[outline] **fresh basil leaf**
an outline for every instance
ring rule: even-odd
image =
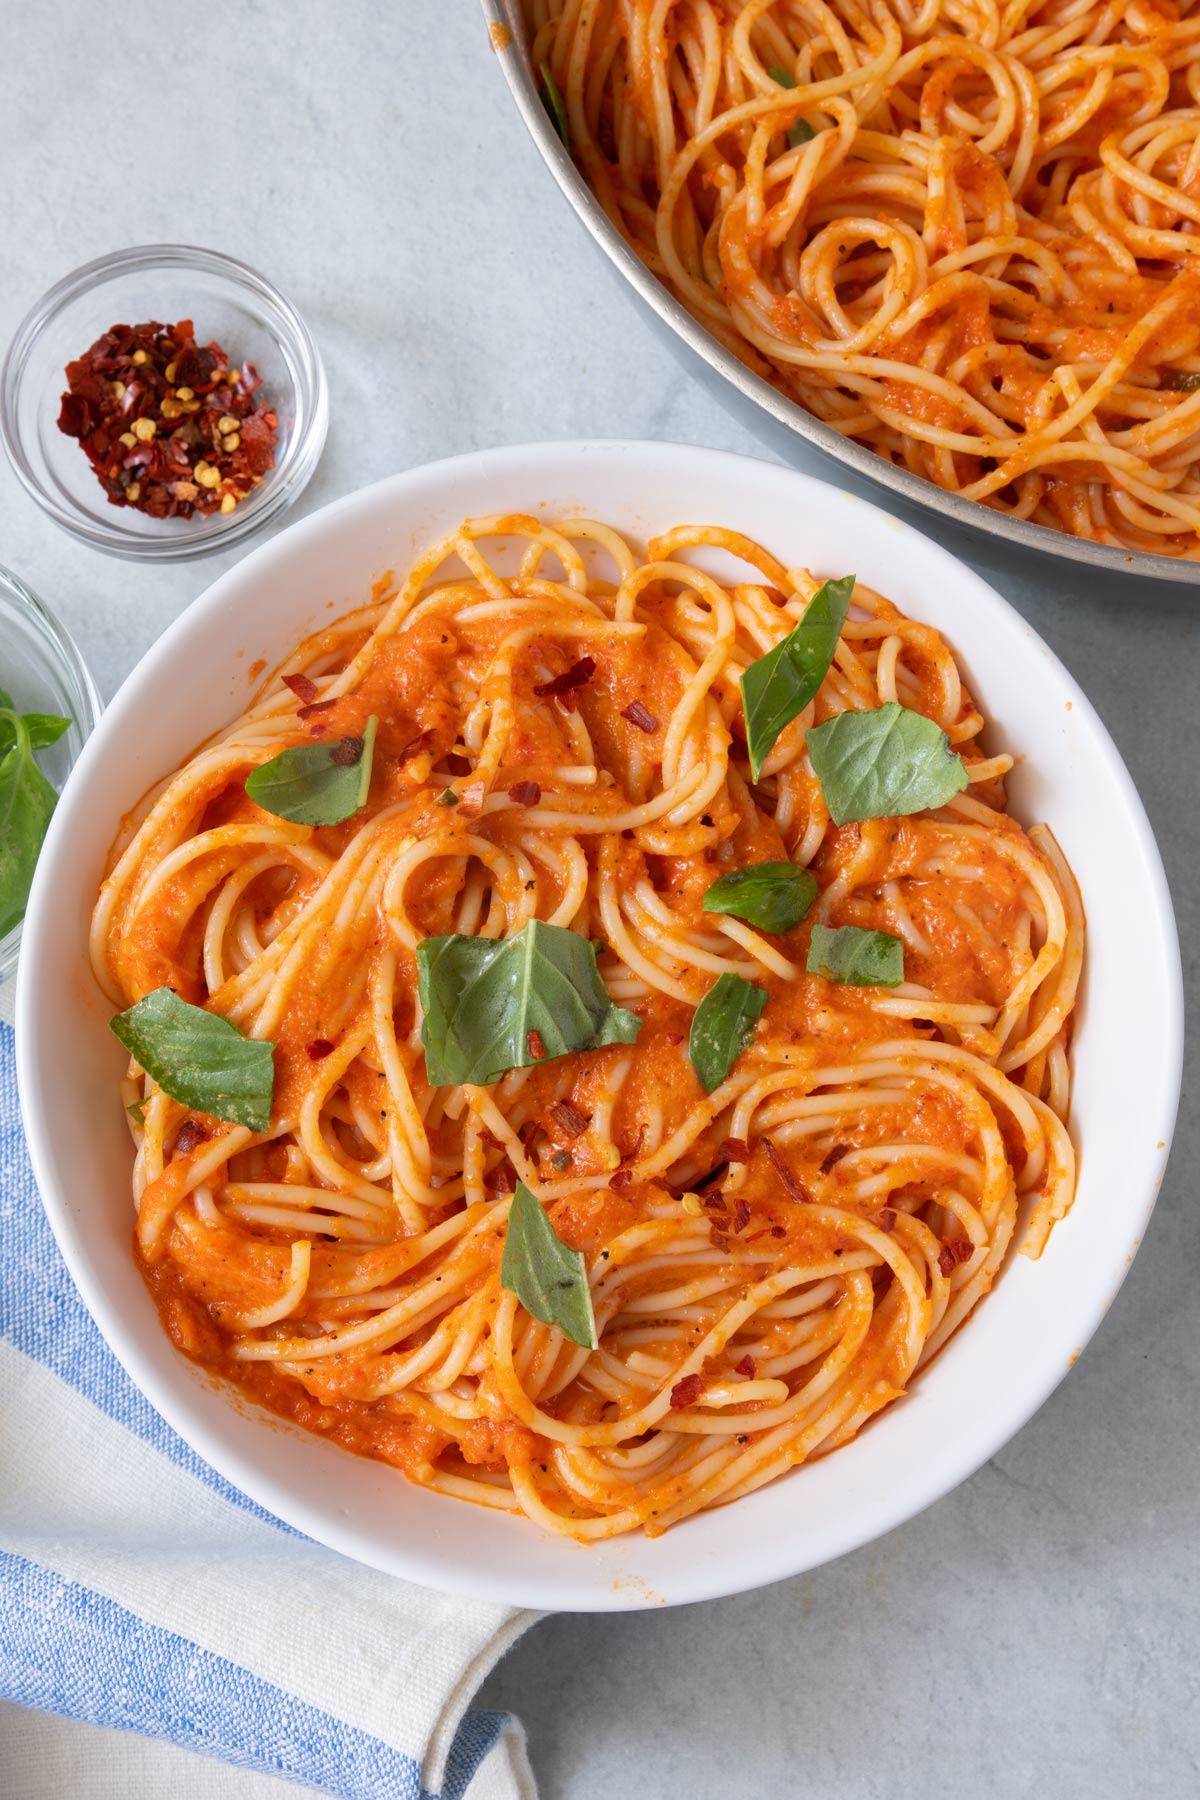
[[[491,1084],[510,1070],[575,1052],[636,1040],[641,1022],[634,1014],[613,1005],[598,973],[594,946],[575,932],[534,919],[515,938],[498,940],[457,935],[427,938],[417,946],[418,985],[423,1014],[422,1032],[428,1079],[432,1085]]]
[[[19,714],[6,690],[0,689],[0,937],[16,926],[23,919],[38,854],[57,801],[56,791],[37,765],[34,753],[53,744],[71,726],[70,718],[39,713]]]
[[[829,929],[818,922],[813,927],[806,967],[809,973],[820,975],[831,981],[852,986],[897,986],[904,980],[904,947],[901,939],[882,932],[850,926]]]
[[[572,152],[568,115],[564,100],[552,73],[548,62],[544,61],[539,65],[542,82],[541,99],[569,156]]]
[[[254,770],[244,783],[248,796],[265,811],[294,823],[310,826],[333,825],[350,818],[364,805],[370,785],[377,718],[370,716],[362,737],[345,737],[334,742],[306,744],[288,748]]]
[[[711,1093],[724,1082],[738,1056],[753,1039],[755,1025],[767,1004],[768,996],[764,990],[740,976],[724,973],[702,999],[694,1014],[689,1039],[689,1055],[696,1074],[706,1092]]]
[[[22,716],[6,708],[3,717],[12,724],[12,742],[0,761],[0,937],[12,930],[24,916],[38,855],[57,801],[57,793],[35,762],[30,731]]]
[[[763,862],[724,875],[706,891],[702,903],[704,911],[728,914],[742,919],[762,930],[773,933],[788,932],[805,917],[819,891],[818,883],[809,870],[787,862]]]
[[[799,119],[787,132],[787,140],[790,147],[797,147],[812,140],[816,133],[811,125],[803,119]],[[767,72],[777,84],[787,89],[794,89],[797,85],[793,76],[787,71],[778,67],[770,67]]]
[[[813,596],[800,622],[783,641],[748,667],[740,680],[752,777],[757,781],[763,765],[784,728],[796,718],[817,692],[832,662],[855,583],[854,575],[824,582]]]
[[[273,1043],[247,1038],[226,1018],[187,1003],[165,986],[152,991],[132,1007],[110,1020],[110,1028],[134,1059],[166,1094],[180,1103],[215,1118],[263,1132],[269,1128],[274,1078]]]
[[[436,804],[441,807],[445,808],[457,806],[460,800],[459,796],[452,788],[446,787],[438,797]]]
[[[527,1312],[543,1323],[556,1326],[580,1347],[595,1349],[598,1343],[589,1284],[583,1254],[562,1244],[537,1198],[518,1180],[509,1213],[500,1272],[501,1286],[514,1293]]]
[[[30,732],[31,741],[35,750],[52,746],[69,728],[72,722],[71,718],[58,715],[32,713],[24,715],[26,724]]]
[[[22,716],[29,733],[31,747],[34,751],[52,746],[71,725],[72,719],[63,716],[34,713],[27,713]],[[16,742],[15,713],[11,708],[0,709],[0,754],[6,751]]]
[[[905,815],[940,807],[969,784],[963,760],[952,750],[945,732],[934,721],[893,701],[870,711],[847,711],[806,732],[808,754],[835,824]]]
[[[146,1110],[149,1104],[149,1099],[143,1099],[126,1107],[127,1114],[139,1125],[144,1125]]]

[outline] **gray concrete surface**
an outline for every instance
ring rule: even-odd
[[[525,1718],[544,1800],[850,1796],[857,1800],[1168,1800],[1200,1793],[1197,1378],[1200,1374],[1198,1159],[1200,1148],[1192,1056],[1172,1165],[1151,1232],[1116,1306],[1078,1369],[1016,1441],[957,1493],[890,1538],[818,1573],[748,1596],[671,1613],[546,1621],[489,1680],[483,1698]],[[0,132],[4,253],[0,261],[0,343],[47,284],[85,259],[129,242],[174,239],[222,247],[262,267],[295,299],[319,338],[331,380],[333,421],[325,460],[299,508],[305,512],[391,471],[478,445],[578,435],[656,436],[751,451],[755,440],[678,369],[609,280],[524,139],[472,0],[248,1],[204,15],[171,7],[142,11],[71,0],[31,8],[0,0],[0,31],[9,49]],[[1035,623],[1090,693],[1129,762],[1158,832],[1172,883],[1192,996],[1200,925],[1196,698],[1200,677],[1200,594],[1087,575],[939,530]],[[124,566],[77,545],[46,521],[6,469],[0,470],[0,557],[25,575],[69,623],[105,692],[111,692],[154,636],[225,566],[221,558],[172,569]],[[840,472],[813,454],[806,466],[834,482]]]

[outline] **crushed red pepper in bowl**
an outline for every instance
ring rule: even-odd
[[[133,507],[157,519],[230,512],[257,487],[274,464],[278,433],[277,416],[260,395],[261,380],[251,362],[233,363],[220,344],[197,345],[191,319],[167,326],[155,321],[133,326],[117,323],[94,342],[84,356],[67,364],[58,428],[79,441],[112,505]]]

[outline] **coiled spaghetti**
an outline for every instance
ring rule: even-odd
[[[1046,828],[1023,831],[1003,810],[1008,757],[978,748],[983,721],[942,638],[860,585],[817,699],[784,732],[750,786],[739,676],[796,625],[818,583],[730,530],[684,525],[652,540],[644,557],[602,523],[476,518],[428,551],[396,589],[317,631],[267,683],[249,711],[164,783],[118,853],[94,914],[96,975],[123,1006],[165,984],[276,1047],[271,1128],[262,1134],[190,1114],[132,1065],[122,1095],[134,1107],[136,1251],[175,1344],[269,1407],[446,1493],[513,1510],[578,1539],[662,1528],[846,1442],[947,1341],[995,1279],[1015,1232],[1034,1255],[1073,1197],[1067,1044],[1085,934],[1075,883]],[[642,1020],[638,1041],[546,1060],[484,1086],[431,1088],[425,1076],[415,946],[439,932],[510,938],[535,918],[596,940],[607,993]],[[970,786],[937,812],[834,827],[805,752],[804,729],[834,714],[894,701],[936,719],[966,764]],[[283,747],[361,729],[380,720],[367,805],[340,826],[289,825],[246,797],[246,777]],[[591,1352],[531,1317],[499,1280],[506,1222],[518,1178],[542,1202],[559,1237],[584,1253],[599,1339]],[[808,918],[774,937],[700,905],[720,873],[773,858],[807,866],[820,888]],[[770,995],[753,1042],[707,1095],[688,1061],[694,1007],[722,974],[749,976]],[[839,986],[804,971],[813,922],[881,929],[904,939],[907,979],[897,988]],[[569,692],[559,678],[585,658],[593,667]],[[705,574],[717,551],[733,574]]]
[[[1200,14],[1168,0],[603,0],[529,0],[534,67],[549,66],[565,100],[571,150],[590,188],[655,274],[725,345],[819,419],[909,470],[986,505],[1105,544],[1192,558],[1200,549]]]

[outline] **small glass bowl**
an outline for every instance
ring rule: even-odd
[[[21,482],[59,526],[101,551],[148,561],[182,560],[229,548],[264,527],[297,498],[317,466],[329,424],[327,384],[319,352],[307,326],[286,298],[251,267],[218,252],[189,246],[153,245],[130,248],[90,262],[58,282],[29,313],[13,339],[0,374],[0,434]],[[216,340],[238,364],[250,360],[263,378],[262,396],[278,417],[277,461],[256,490],[230,513],[156,520],[132,507],[111,505],[79,442],[59,432],[57,422],[67,366],[116,323],[137,324],[153,319],[170,325],[182,317],[194,320],[198,343]]]
[[[0,564],[0,687],[8,691],[20,711],[51,713],[71,718],[73,724],[53,746],[37,752],[37,763],[54,787],[60,791],[101,713],[101,701],[91,677],[69,635],[21,579]],[[16,966],[22,931],[20,923],[0,939],[0,983],[4,983]]]

